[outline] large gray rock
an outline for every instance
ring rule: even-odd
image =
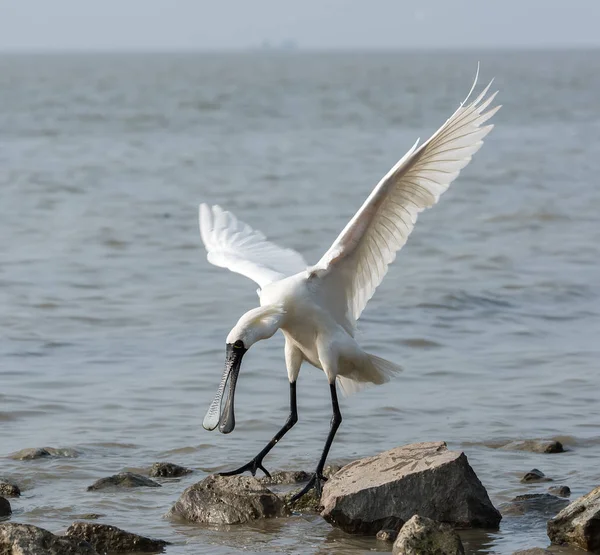
[[[0,496],[9,497],[19,497],[21,493],[20,489],[17,485],[2,481],[0,481]]]
[[[149,538],[125,531],[114,526],[103,524],[83,522],[75,522],[66,530],[66,536],[88,542],[94,549],[100,553],[104,553],[108,552],[113,553],[133,552],[140,553],[154,553],[163,551],[169,542]]]
[[[141,487],[161,487],[161,485],[154,481],[144,476],[130,472],[122,472],[120,473],[109,477],[103,478],[98,480],[87,488],[88,491],[95,491],[109,489],[117,489]]]
[[[393,555],[464,555],[464,548],[460,538],[456,532],[448,525],[415,514],[401,529],[393,546]]]
[[[526,451],[530,452],[551,454],[556,453],[563,453],[564,451],[563,445],[559,441],[553,440],[534,439],[530,440],[522,440],[512,441],[499,447],[504,450],[511,450]]]
[[[348,464],[325,483],[321,503],[323,510],[321,514],[327,521],[347,532],[374,535],[381,529],[397,528],[416,514],[463,528],[475,527],[496,529],[502,517],[493,506],[485,489],[470,466],[464,453],[449,451],[444,442],[432,442],[407,445]]]
[[[0,497],[0,518],[9,516],[12,512],[11,506],[8,500],[3,497]]]
[[[554,518],[548,521],[547,528],[548,535],[553,544],[570,544],[591,552],[600,552],[600,486],[574,501],[557,514]]]
[[[80,453],[76,450],[71,448],[62,448],[44,447],[42,448],[25,448],[10,455],[10,458],[17,460],[32,460],[50,458],[74,458],[78,457]]]
[[[78,539],[61,536],[57,536],[46,530],[32,525],[13,523],[0,523],[0,554],[5,555],[99,555],[89,543]]]
[[[211,475],[203,480],[187,488],[166,516],[173,517],[179,517],[192,522],[199,522],[213,524],[240,524],[256,519],[288,516],[289,511],[282,500],[253,477],[243,476],[221,476]]]

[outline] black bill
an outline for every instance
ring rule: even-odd
[[[234,402],[235,390],[242,359],[246,351],[243,347],[227,344],[226,349],[226,358],[225,367],[221,382],[214,399],[209,408],[203,421],[203,427],[210,431],[219,426],[219,431],[225,434],[232,432],[235,427]],[[229,394],[225,403],[225,407],[221,410],[223,395],[229,381]]]

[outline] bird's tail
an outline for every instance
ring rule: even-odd
[[[387,382],[398,373],[402,371],[402,367],[378,356],[366,353],[366,359],[359,372],[352,372],[347,376],[338,375],[337,379],[344,395],[348,396],[361,390],[371,384],[379,385]]]

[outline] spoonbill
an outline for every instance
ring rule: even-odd
[[[269,477],[262,460],[297,422],[296,384],[301,365],[305,361],[324,371],[329,384],[333,414],[324,448],[316,469],[306,487],[294,497],[293,502],[314,487],[321,494],[324,465],[333,440],[342,419],[338,403],[336,382],[347,395],[369,383],[382,385],[400,370],[399,366],[363,350],[354,338],[356,322],[411,232],[420,212],[434,205],[471,159],[494,125],[484,125],[501,106],[489,108],[497,92],[487,96],[491,83],[473,100],[469,102],[477,81],[477,75],[470,92],[450,118],[421,147],[418,140],[379,182],[321,259],[313,266],[309,266],[298,252],[278,246],[219,206],[199,205],[199,220],[201,236],[210,263],[243,275],[258,283],[260,306],[245,313],[227,336],[225,369],[215,397],[203,421],[205,430],[219,429],[225,435],[235,428],[234,395],[243,355],[258,341],[268,339],[281,329],[285,338],[285,360],[290,387],[290,413],[283,427],[259,453],[245,465],[221,475],[233,475],[249,471],[254,475],[259,468]],[[229,392],[222,410],[222,399],[229,381]]]

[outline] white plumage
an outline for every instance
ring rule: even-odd
[[[363,351],[353,337],[356,322],[411,232],[420,212],[434,205],[467,164],[493,126],[485,124],[501,106],[489,108],[496,94],[487,96],[491,83],[473,101],[468,101],[478,77],[466,99],[445,123],[421,146],[416,143],[380,181],[328,250],[314,266],[308,268],[300,254],[267,241],[264,236],[219,207],[200,206],[200,229],[210,262],[246,276],[259,284],[260,307],[245,314],[227,337],[227,345],[241,346],[244,352],[256,341],[270,337],[280,328],[286,337],[285,357],[290,383],[294,385],[294,411],[295,407],[295,382],[302,362],[306,361],[325,371],[335,397],[336,378],[346,393],[353,391],[365,383],[383,383],[400,368],[396,365]],[[212,416],[207,415],[203,425],[213,430],[219,422],[218,407],[225,383],[212,406]],[[234,426],[221,423],[221,431],[231,431]],[[334,398],[334,415],[340,411]]]

